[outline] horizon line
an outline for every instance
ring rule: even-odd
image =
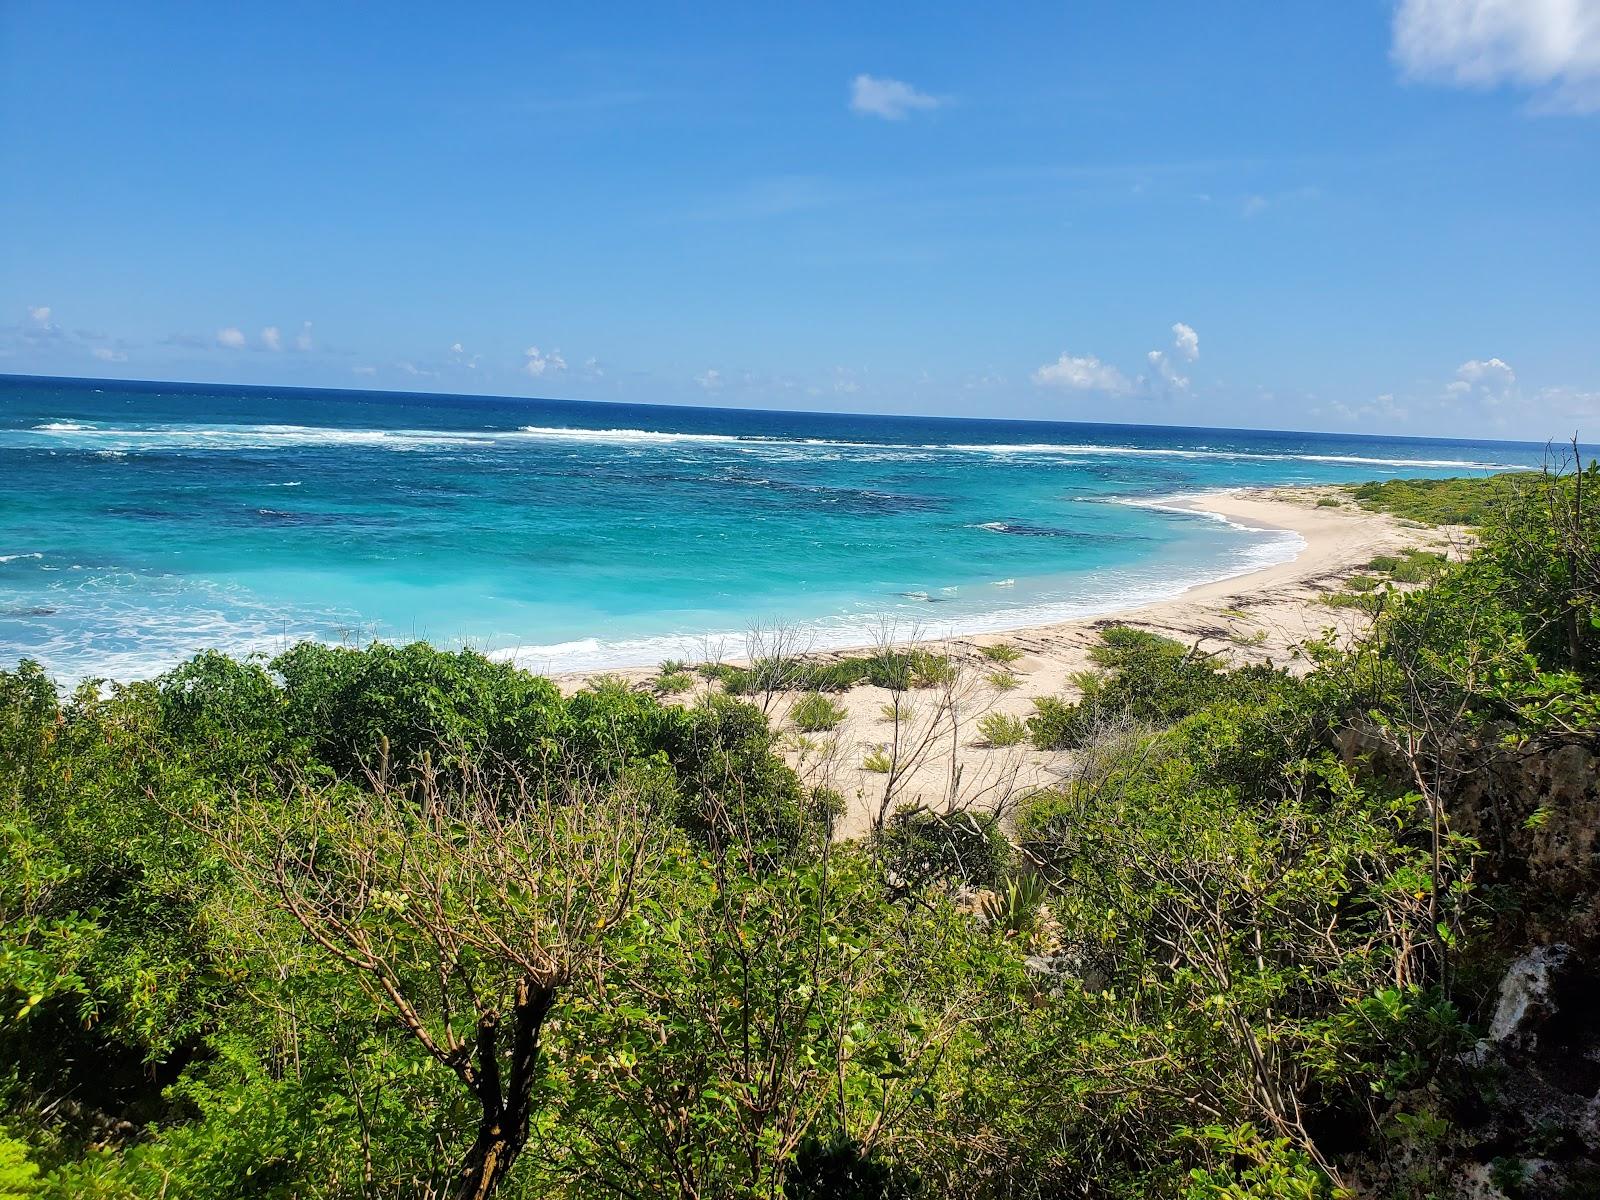
[[[572,405],[617,408],[625,407],[809,417],[857,417],[884,420],[1084,426],[1106,429],[1151,429],[1194,432],[1227,432],[1381,440],[1395,442],[1471,443],[1520,447],[1570,447],[1573,439],[1516,440],[1497,438],[1468,438],[1429,434],[1396,434],[1251,426],[1219,426],[1049,418],[997,417],[826,409],[753,408],[733,405],[675,403],[671,401],[632,401],[485,393],[385,389],[366,387],[239,383],[202,380],[138,379],[115,377],[42,375],[0,372],[0,380],[149,387],[224,388],[255,392],[315,392],[362,396],[390,396]],[[1579,449],[1600,450],[1578,440]]]

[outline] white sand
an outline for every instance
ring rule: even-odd
[[[895,697],[887,690],[865,685],[831,697],[848,715],[832,733],[788,737],[790,760],[808,782],[837,788],[849,803],[838,833],[846,837],[866,833],[877,813],[905,805],[1002,808],[1016,796],[1050,783],[1071,768],[1070,756],[1018,747],[1003,750],[984,745],[976,722],[989,711],[1027,717],[1036,697],[1071,694],[1071,675],[1089,666],[1088,651],[1098,640],[1098,629],[1114,624],[1134,625],[1175,638],[1238,663],[1268,661],[1294,668],[1305,665],[1298,646],[1330,630],[1345,636],[1363,617],[1359,609],[1330,607],[1321,600],[1378,555],[1418,546],[1459,553],[1460,541],[1445,531],[1421,528],[1342,503],[1339,507],[1317,506],[1317,499],[1340,494],[1333,488],[1239,490],[1174,503],[1257,527],[1293,530],[1305,541],[1294,560],[1188,590],[1175,598],[1104,616],[991,634],[930,640],[927,648],[949,655],[959,668],[959,681],[947,688],[906,691],[898,723],[882,711]],[[1006,669],[1017,685],[1004,691],[988,681],[1001,668],[982,655],[982,648],[1005,642],[1023,653]],[[862,768],[863,759],[886,744],[900,765],[892,777]],[[785,729],[793,696],[774,697],[770,710],[775,723]],[[641,669],[604,673],[647,687],[655,672]],[[575,690],[600,672],[557,677],[565,690]],[[826,660],[844,651],[810,656]]]

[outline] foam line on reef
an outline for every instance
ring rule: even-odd
[[[398,451],[477,448],[532,442],[569,443],[628,448],[708,446],[746,452],[817,449],[866,455],[921,455],[931,453],[973,453],[1006,456],[1180,458],[1196,460],[1294,462],[1428,469],[1511,470],[1516,465],[1465,459],[1377,457],[1203,447],[1147,447],[1085,443],[915,443],[667,431],[626,428],[601,429],[530,425],[511,430],[456,430],[349,428],[272,424],[156,424],[140,426],[113,426],[61,419],[0,436],[0,445],[66,444],[68,448],[130,450],[245,450],[318,446],[367,447]]]

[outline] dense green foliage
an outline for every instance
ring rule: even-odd
[[[1431,525],[1483,525],[1517,497],[1530,491],[1542,491],[1545,476],[1532,472],[1511,472],[1486,476],[1459,478],[1394,479],[1357,485],[1347,490],[1363,508],[1394,514],[1403,518]]]
[[[1334,1197],[1353,1161],[1393,1162],[1386,1195],[1434,1195],[1426,1161],[1453,1135],[1437,1098],[1486,1009],[1505,922],[1533,900],[1472,885],[1503,849],[1456,833],[1451,813],[1483,744],[1591,744],[1600,725],[1600,524],[1569,476],[1501,496],[1469,562],[1414,568],[1428,582],[1391,595],[1370,634],[1350,646],[1310,645],[1310,674],[1228,664],[1136,629],[1109,628],[1074,696],[1042,702],[1028,726],[1037,747],[1070,750],[1060,784],[1020,799],[1009,825],[987,815],[905,808],[858,844],[829,839],[842,797],[800,785],[759,707],[723,693],[680,707],[612,682],[564,698],[549,682],[467,652],[301,646],[266,664],[204,654],[156,681],[60,693],[33,664],[0,675],[0,1197],[394,1197],[426,1195],[768,1197]],[[914,651],[784,672],[780,690],[822,693],[863,678],[936,683],[948,661]],[[769,690],[760,665],[703,672],[746,696]],[[1406,583],[1403,559],[1372,570]]]
[[[830,661],[818,661],[794,655],[775,655],[758,659],[745,667],[714,663],[703,668],[703,673],[721,683],[727,695],[748,696],[769,692],[841,692],[864,683],[897,690],[931,687],[950,679],[952,668],[948,657],[914,649],[902,651],[888,650],[868,655],[843,656]]]
[[[1081,696],[1075,701],[1041,697],[1027,725],[1037,748],[1049,750],[1077,748],[1109,720],[1128,719],[1168,724],[1209,705],[1224,701],[1266,702],[1283,682],[1279,673],[1260,666],[1225,672],[1217,658],[1143,630],[1118,625],[1102,631],[1102,642],[1090,654],[1099,670],[1081,675],[1075,681]]]

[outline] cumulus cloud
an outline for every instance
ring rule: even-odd
[[[30,343],[59,339],[64,335],[60,325],[53,320],[53,309],[47,305],[31,305],[26,307],[27,317],[20,325],[14,327],[23,340]]]
[[[351,368],[352,372],[359,376],[374,376],[377,372],[377,367],[369,365],[358,365]]]
[[[311,321],[303,321],[301,330],[295,337],[294,348],[300,352],[310,352],[314,347],[312,332],[313,326]]]
[[[888,120],[902,120],[913,111],[935,109],[943,103],[938,98],[923,92],[903,81],[860,74],[852,80],[850,104],[851,110],[859,114],[876,116]]]
[[[1447,393],[1457,396],[1475,396],[1491,404],[1498,404],[1514,394],[1517,382],[1515,373],[1509,364],[1497,357],[1484,360],[1468,360],[1456,370],[1456,378],[1447,387]]]
[[[1152,350],[1147,353],[1147,359],[1155,373],[1169,388],[1181,391],[1187,390],[1191,381],[1174,366],[1166,352],[1159,350]]]
[[[459,341],[452,344],[450,348],[451,353],[454,354],[459,355],[464,353],[463,344]]]
[[[1179,321],[1171,327],[1173,338],[1170,349],[1150,350],[1145,357],[1151,371],[1131,379],[1118,368],[1093,356],[1064,353],[1054,362],[1043,365],[1032,373],[1032,379],[1038,385],[1059,387],[1067,390],[1119,395],[1143,394],[1154,397],[1188,389],[1190,381],[1175,365],[1175,361],[1194,362],[1199,358],[1199,335],[1193,327]]]
[[[94,358],[101,361],[118,363],[127,361],[128,356],[125,352],[108,347],[94,347],[91,352]]]
[[[1199,340],[1197,332],[1190,326],[1182,322],[1177,322],[1172,327],[1174,338],[1174,350],[1187,361],[1196,361],[1199,356]]]
[[[1124,394],[1133,390],[1130,381],[1115,367],[1101,361],[1092,355],[1075,356],[1064,352],[1055,362],[1043,365],[1033,372],[1032,378],[1036,384],[1078,391],[1097,391],[1112,394]]]
[[[558,372],[566,370],[567,364],[559,350],[554,350],[547,354],[542,353],[537,346],[531,346],[524,351],[524,360],[523,370],[531,376],[540,377],[549,372]]]
[[[694,377],[696,382],[707,391],[716,391],[722,386],[723,379],[719,370],[712,368]]]
[[[282,351],[282,340],[280,330],[275,326],[268,326],[261,331],[260,340],[265,349],[275,352]]]
[[[1406,77],[1480,88],[1509,84],[1534,91],[1540,110],[1585,113],[1600,111],[1600,4],[1593,0],[1401,0],[1394,17],[1392,55]]]
[[[1365,428],[1377,423],[1393,426],[1405,424],[1410,418],[1406,408],[1397,402],[1392,393],[1385,393],[1368,402],[1351,404],[1335,400],[1330,406],[1333,413],[1343,423]]]
[[[1195,362],[1199,356],[1199,338],[1195,329],[1183,322],[1177,322],[1172,327],[1173,340],[1171,351],[1155,350],[1148,352],[1147,359],[1156,375],[1169,389],[1185,391],[1189,388],[1190,380],[1178,370],[1173,361],[1174,357],[1189,362]]]
[[[229,327],[218,331],[215,338],[216,344],[221,347],[229,349],[242,349],[246,344],[246,338],[242,331],[236,327]]]

